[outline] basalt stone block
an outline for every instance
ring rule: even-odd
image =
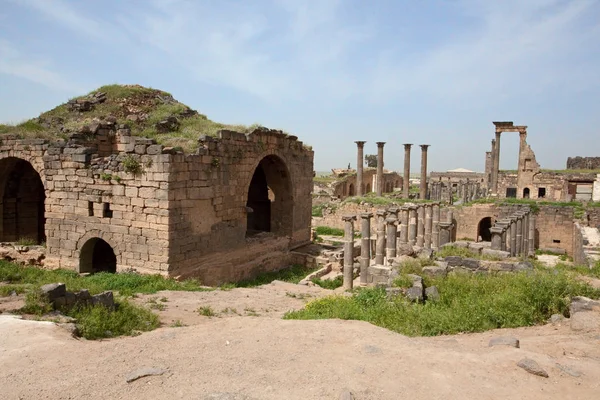
[[[459,256],[448,256],[444,258],[444,261],[448,263],[448,266],[453,267],[461,266],[463,262],[463,258]]]
[[[51,302],[58,298],[66,296],[66,285],[63,283],[51,283],[53,284],[48,284],[41,286],[40,290],[48,299]]]
[[[425,289],[425,298],[429,301],[435,301],[439,300],[440,296],[438,289],[436,286],[431,286]]]
[[[465,268],[471,269],[472,270],[476,270],[480,268],[480,261],[476,259],[470,258],[464,258],[461,265]]]

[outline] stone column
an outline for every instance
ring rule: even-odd
[[[420,145],[421,149],[421,172],[420,193],[420,199],[426,199],[427,191],[427,152],[429,145],[422,144],[424,145]]]
[[[401,210],[401,215],[400,238],[400,244],[405,245],[408,243],[409,218],[409,208],[407,207],[402,207]]]
[[[412,144],[404,144],[404,169],[403,188],[403,192],[402,197],[406,199],[410,198],[409,197],[410,181],[410,156],[411,148]]]
[[[528,243],[529,223],[529,211],[526,211],[528,212],[524,214],[522,227],[523,231],[522,236],[523,236],[522,255],[526,257],[527,255],[528,257],[528,249],[529,241]]]
[[[432,207],[430,203],[425,206],[425,211],[424,224],[425,222],[424,231],[424,249],[431,249],[432,233]]]
[[[500,142],[501,132],[496,131],[496,136],[495,143],[494,150],[495,148],[494,161],[494,166],[492,180],[492,188],[494,194],[498,194],[498,184],[499,170],[500,148]]]
[[[416,245],[421,248],[425,247],[424,246],[424,238],[425,216],[425,210],[423,206],[417,206],[417,236]]]
[[[503,227],[499,226],[493,226],[490,230],[492,238],[491,239],[491,248],[494,250],[502,250],[502,239]]]
[[[397,218],[391,213],[386,219],[387,232],[386,241],[386,256],[388,260],[392,258],[396,257],[396,244],[397,222]]]
[[[354,259],[353,255],[354,245],[354,221],[357,219],[355,215],[346,215],[342,217],[342,218],[345,223],[344,250],[343,284],[344,289],[348,290],[353,288],[353,269]]]
[[[410,206],[409,209],[409,221],[408,240],[408,244],[413,247],[416,243],[417,229],[417,214],[416,207],[414,206]]]
[[[377,173],[376,171],[377,178],[377,182],[376,195],[380,197],[382,196],[384,183],[383,180],[383,168],[384,164],[383,157],[383,149],[386,142],[377,142],[378,151],[377,156]]]
[[[372,218],[373,214],[369,212],[360,214],[361,220],[361,246],[360,269],[360,286],[366,286],[368,282],[368,270],[370,263],[371,256],[370,223],[370,219]]]
[[[493,187],[493,180],[495,164],[495,139],[492,139],[491,144],[490,165],[490,169],[489,173],[490,173],[488,177],[486,177],[487,181],[487,185],[488,193]]]
[[[517,228],[516,239],[516,254],[517,256],[521,255],[522,247],[522,219],[522,215],[517,215],[517,219],[516,224]]]
[[[516,224],[516,220],[513,218],[511,221],[509,233],[510,245],[510,253],[511,257],[517,256],[516,255],[516,239],[517,239],[516,235],[516,231],[517,227]]]
[[[385,219],[387,215],[387,211],[382,209],[376,211],[377,219],[377,229],[376,248],[375,265],[384,265],[385,247]]]
[[[365,141],[356,141],[357,147],[357,176],[356,183],[357,181],[356,196],[364,196],[363,187],[364,186],[363,179],[363,173],[364,157],[363,152]]]
[[[528,237],[528,256],[532,258],[535,254],[535,221],[536,217],[532,212],[529,217],[529,223],[528,230],[529,228]]]
[[[446,222],[440,222],[439,225],[439,248],[443,247],[446,243],[450,243],[451,241],[451,237],[452,223]]]
[[[440,212],[440,207],[439,203],[433,203],[432,208],[432,249],[436,251],[439,249],[439,234]]]

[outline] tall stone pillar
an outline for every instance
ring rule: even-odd
[[[516,239],[516,254],[517,256],[521,255],[522,247],[522,215],[517,214],[517,219],[516,224],[517,228]]]
[[[532,212],[529,217],[529,223],[528,230],[529,228],[528,237],[528,256],[532,258],[535,254],[535,222],[536,218],[534,214]]]
[[[516,231],[517,227],[516,220],[513,218],[511,221],[509,233],[510,247],[510,253],[511,257],[515,257],[516,255],[516,238],[517,240]]]
[[[421,171],[420,194],[420,199],[426,199],[427,191],[427,152],[429,145],[420,145],[421,149]]]
[[[495,151],[494,158],[494,166],[492,180],[492,188],[494,194],[498,194],[498,183],[499,171],[500,149],[500,142],[501,132],[496,131],[496,136],[494,149]]]
[[[397,223],[397,219],[392,213],[386,219],[387,232],[386,241],[386,257],[389,259],[396,257],[396,243]]]
[[[377,227],[376,248],[375,265],[384,265],[385,247],[385,219],[388,211],[381,209],[376,211],[377,219]]]
[[[424,246],[425,219],[425,210],[424,206],[418,206],[417,211],[417,236],[416,245],[421,248],[425,247]]]
[[[491,248],[494,250],[502,250],[502,239],[503,227],[499,226],[494,226],[490,229],[491,235]]]
[[[384,164],[383,149],[386,142],[377,142],[378,151],[377,156],[377,170],[376,174],[377,178],[376,177],[377,182],[376,195],[381,197],[383,193],[383,188],[384,184],[383,179],[383,168]]]
[[[492,139],[491,144],[490,165],[489,172],[487,171],[489,175],[486,177],[487,181],[487,185],[488,193],[492,190],[493,186],[493,179],[495,164],[495,139]]]
[[[439,249],[439,234],[440,212],[440,207],[439,203],[433,203],[432,208],[432,249],[436,251]]]
[[[344,250],[343,284],[344,290],[349,290],[353,288],[353,269],[354,259],[353,255],[354,245],[354,221],[357,219],[355,215],[348,215],[341,217],[345,223]]]
[[[406,199],[410,198],[409,197],[410,183],[410,156],[411,148],[412,144],[404,144],[404,167],[403,188],[403,192],[402,197]]]
[[[360,286],[366,286],[368,282],[368,270],[370,263],[371,256],[370,223],[370,219],[372,218],[373,214],[369,212],[360,214],[361,220],[361,246],[360,269]]]
[[[524,214],[523,218],[523,222],[522,226],[523,232],[522,237],[523,235],[522,255],[526,257],[528,256],[528,249],[529,241],[528,243],[529,223],[529,211],[528,211]]]
[[[408,243],[409,220],[409,208],[407,207],[402,207],[401,210],[401,215],[400,238],[400,244],[404,245]]]
[[[416,243],[417,229],[417,211],[415,206],[410,206],[409,209],[409,221],[408,240],[408,244],[413,247]]]
[[[357,178],[356,183],[357,181],[356,196],[362,196],[365,194],[363,190],[364,186],[363,179],[363,173],[364,157],[363,152],[365,141],[356,141],[357,147]]]
[[[432,241],[432,208],[431,204],[425,204],[424,231],[424,249],[431,249]]]

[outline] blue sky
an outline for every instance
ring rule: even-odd
[[[179,100],[219,122],[249,124],[258,123],[295,134],[315,149],[315,169],[319,171],[356,164],[355,140],[366,140],[365,153],[376,153],[375,141],[385,141],[385,168],[400,170],[403,164],[403,143],[429,144],[429,170],[440,171],[460,167],[483,171],[485,154],[495,133],[492,121],[510,120],[529,127],[528,138],[543,168],[565,168],[567,156],[600,156],[600,1],[596,0],[305,0],[85,0],[0,0],[0,122],[17,122],[39,114],[73,97],[110,83],[136,83],[170,92]],[[518,134],[505,133],[502,138],[501,168],[516,169]],[[418,172],[421,150],[415,145],[412,154],[412,171]]]

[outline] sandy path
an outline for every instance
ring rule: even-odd
[[[287,295],[291,289],[285,284],[276,284],[257,289],[242,289],[205,293],[163,292],[170,310],[177,310],[181,318],[188,318],[190,326],[179,328],[166,327],[134,337],[97,341],[76,340],[54,324],[18,320],[0,315],[0,386],[3,399],[218,399],[225,400],[258,399],[337,399],[343,388],[348,387],[358,399],[566,399],[595,399],[600,391],[600,332],[574,333],[567,326],[546,326],[431,338],[409,338],[363,322],[334,320],[312,321],[287,321],[279,318],[286,309],[301,307],[305,300]],[[195,316],[194,308],[210,304],[212,308],[255,308],[259,316],[227,314],[220,318]],[[515,364],[524,357],[534,358],[549,374],[550,378],[541,378],[527,373]],[[513,335],[521,339],[521,348],[488,347],[489,338],[499,335]],[[142,367],[159,367],[169,371],[162,375],[146,377],[130,383],[125,380],[128,374]],[[574,377],[560,370],[557,362],[581,372],[581,377]],[[316,288],[292,287],[300,292],[328,293]],[[165,319],[173,317],[165,310]]]

